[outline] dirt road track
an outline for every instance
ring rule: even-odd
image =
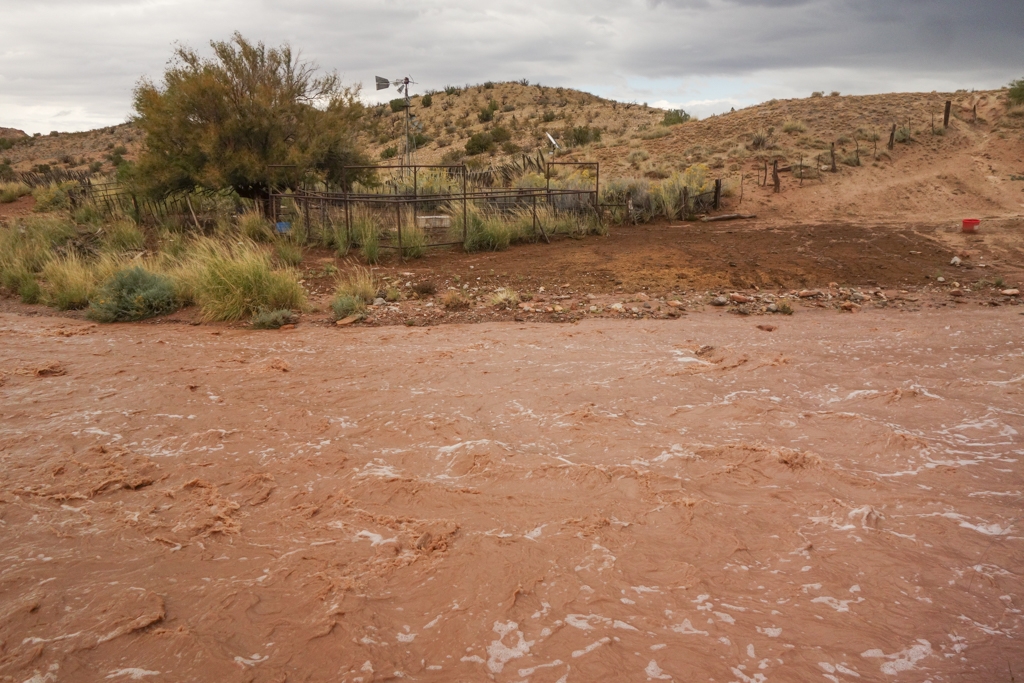
[[[1015,307],[955,311],[806,312],[769,322],[711,312],[673,321],[592,320],[565,327],[504,323],[429,328],[319,329],[261,332],[166,325],[95,326],[67,319],[0,316],[0,681],[374,681],[398,678],[426,681],[815,681],[1002,681],[1024,670],[1023,610],[1024,348]]]

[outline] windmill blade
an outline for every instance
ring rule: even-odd
[[[386,89],[390,87],[390,82],[388,79],[377,76],[375,76],[376,86],[376,90],[381,90]]]

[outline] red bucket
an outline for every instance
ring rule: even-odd
[[[962,224],[962,232],[967,233],[973,233],[977,231],[980,224],[980,220],[975,218],[964,218]]]

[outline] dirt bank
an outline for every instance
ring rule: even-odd
[[[509,323],[337,330],[307,327],[285,332],[214,330],[172,324],[96,326],[72,320],[0,314],[0,616],[0,680],[292,681],[459,680],[537,681],[764,680],[1004,680],[1024,669],[1021,507],[1024,362],[1018,307],[914,312],[870,309],[854,316],[821,309],[771,322],[711,312],[671,321],[592,320],[565,327]]]

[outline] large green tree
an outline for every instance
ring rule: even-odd
[[[180,191],[233,189],[242,197],[264,200],[270,187],[293,187],[312,174],[335,185],[347,185],[354,175],[341,176],[345,165],[367,163],[357,147],[355,134],[364,109],[357,99],[359,87],[344,87],[335,73],[320,74],[316,65],[302,60],[289,46],[268,49],[262,42],[252,43],[236,32],[230,41],[212,41],[213,58],[207,58],[186,47],[178,46],[160,85],[143,79],[134,91],[135,122],[147,135],[135,172],[138,183],[153,194],[165,196]]]

